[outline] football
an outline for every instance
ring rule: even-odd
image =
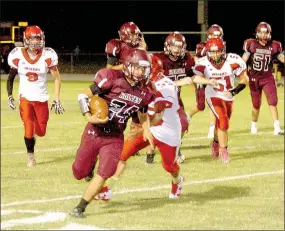
[[[99,118],[101,119],[105,119],[108,115],[109,109],[107,102],[102,98],[96,95],[95,95],[90,98],[90,100],[89,105],[92,116],[93,115],[98,111],[102,112],[101,113]]]

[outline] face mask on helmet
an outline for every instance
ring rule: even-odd
[[[126,77],[127,78],[133,82],[137,84],[144,85],[148,83],[151,71],[151,61],[149,56],[145,50],[141,49],[132,49],[128,55],[124,58],[123,67],[123,71]]]
[[[208,58],[213,64],[218,65],[222,63],[225,60],[226,56],[226,48],[222,40],[218,38],[208,39],[206,46],[207,52],[207,56]]]
[[[38,51],[45,47],[45,37],[43,31],[37,26],[30,26],[25,29],[23,38],[24,42],[24,46],[33,51]]]
[[[137,46],[142,39],[143,39],[143,35],[141,31],[140,30],[137,25],[132,22],[128,22],[128,23],[123,24],[120,29],[118,33],[119,33],[119,35],[120,39],[129,45],[133,46]]]
[[[224,33],[223,35],[223,30],[219,25],[215,24],[213,25],[207,29],[207,39],[214,38],[221,38],[222,40]]]
[[[164,50],[165,54],[169,56],[169,57],[172,61],[176,61],[180,58],[182,58],[185,56],[186,48],[186,41],[184,36],[178,32],[174,32],[170,34],[169,34],[166,39],[164,45]]]
[[[271,26],[269,24],[265,22],[262,22],[257,26],[256,31],[256,38],[264,43],[265,43],[269,40],[271,39]]]

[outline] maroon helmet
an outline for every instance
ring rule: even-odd
[[[225,60],[226,56],[226,48],[225,44],[221,38],[209,38],[206,44],[207,56],[210,61],[214,64],[218,64],[222,63]]]
[[[45,43],[45,39],[44,32],[37,26],[28,26],[25,30],[23,34],[24,46],[32,50],[34,49],[38,51],[39,50],[43,48],[44,48]]]
[[[271,40],[271,35],[272,31],[271,27],[268,23],[264,22],[260,22],[256,28],[256,39],[257,39],[262,42],[265,43],[267,43],[267,41]]]
[[[208,39],[213,38],[219,38],[223,39],[223,35],[224,35],[222,27],[221,28],[218,24],[214,24],[210,26],[207,30],[207,37]]]
[[[137,48],[135,48],[130,50],[128,54],[124,57],[123,64],[123,71],[126,77],[137,83],[140,83],[144,85],[148,82],[150,76],[151,70],[151,61],[150,57],[147,52],[143,49]]]
[[[126,23],[125,23],[121,26],[119,31],[118,31],[120,39],[127,44],[131,46],[137,46],[141,40],[143,35],[142,34],[142,33],[136,24],[132,22],[128,22]]]
[[[185,56],[186,48],[187,44],[186,43],[185,37],[179,32],[175,31],[176,32],[171,32],[166,38],[164,44],[164,53],[167,55],[174,61],[179,60],[177,59],[182,58]]]

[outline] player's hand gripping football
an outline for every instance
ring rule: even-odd
[[[13,110],[17,109],[16,108],[15,103],[14,105],[14,100],[13,96],[10,95],[8,98],[8,106]]]
[[[55,113],[58,114],[63,114],[65,110],[64,109],[60,102],[60,100],[54,100],[53,102],[50,110],[52,111],[54,108]]]
[[[87,121],[92,124],[104,124],[108,122],[109,118],[108,115],[106,118],[102,119],[100,117],[101,111],[99,110],[94,114],[92,115],[89,113],[86,114]]]

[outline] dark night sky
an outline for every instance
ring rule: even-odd
[[[108,40],[112,38],[118,37],[118,30],[122,24],[128,21],[133,21],[140,27],[141,31],[199,31],[201,26],[197,24],[197,1],[161,1],[157,2],[151,1],[120,1],[116,2],[106,1],[69,1],[30,2],[24,1],[1,1],[1,20],[27,20],[30,25],[35,24],[39,25],[44,31],[46,36],[46,45],[57,49],[64,47],[70,50],[79,45],[82,50],[96,52],[104,52],[105,45]],[[223,27],[225,35],[224,39],[227,41],[227,52],[241,53],[243,40],[253,36],[256,27],[259,22],[265,21],[272,25],[272,38],[284,42],[284,1],[238,1],[234,2],[230,1],[208,1],[208,7],[209,16],[208,23],[210,25],[216,23]],[[145,35],[145,39],[149,46],[149,50],[162,50],[165,35]],[[186,35],[189,50],[195,50],[195,45],[199,40],[199,36],[194,36]]]

